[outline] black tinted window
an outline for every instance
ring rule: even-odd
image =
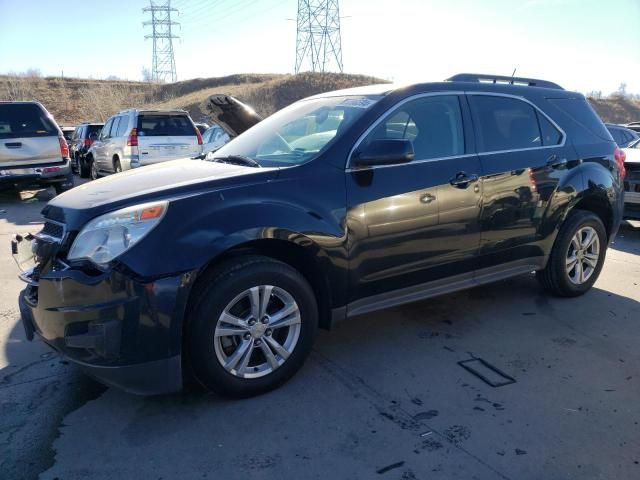
[[[373,130],[363,142],[363,146],[374,140],[387,139],[407,139],[413,142],[416,160],[460,155],[464,153],[464,139],[460,106],[457,96],[442,95],[420,98],[406,103],[390,114]]]
[[[538,147],[542,145],[541,137],[535,110],[530,104],[516,99],[496,96],[478,95],[471,95],[470,98],[478,140],[480,150],[486,152]]]
[[[36,104],[0,104],[0,139],[25,137],[58,136],[58,130],[45,112]]]
[[[88,125],[85,129],[83,136],[87,138],[93,133],[99,134],[103,126],[101,125]]]
[[[140,136],[195,136],[195,130],[189,118],[185,115],[149,114],[142,114],[138,116],[137,133]]]
[[[542,144],[545,146],[553,145],[557,145],[561,143],[562,139],[562,134],[544,115],[537,111],[538,119],[542,136]]]
[[[611,136],[603,123],[586,99],[582,98],[563,98],[561,99],[548,99],[549,102],[561,110],[576,122],[581,125],[592,133],[605,140],[611,140]]]

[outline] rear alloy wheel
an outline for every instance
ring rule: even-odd
[[[551,252],[547,265],[544,270],[537,272],[537,278],[546,289],[560,296],[571,297],[581,295],[590,289],[597,279],[604,263],[607,245],[607,236],[605,228],[600,218],[592,212],[579,210],[572,213],[565,221],[561,227]]]
[[[97,180],[99,177],[98,169],[95,160],[92,158],[89,159],[90,165],[90,178],[93,180]]]
[[[187,327],[188,355],[191,368],[196,379],[208,389],[228,396],[245,397],[261,394],[281,385],[301,367],[310,351],[316,334],[318,321],[317,306],[313,291],[303,276],[287,264],[266,257],[252,256],[226,262],[201,283]]]

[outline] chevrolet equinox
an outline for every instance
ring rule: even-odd
[[[380,85],[327,93],[301,100],[261,121],[203,160],[183,159],[134,170],[83,185],[56,197],[43,209],[44,227],[38,234],[15,237],[12,247],[27,286],[18,299],[28,339],[36,335],[101,381],[136,393],[150,394],[180,390],[185,378],[194,379],[208,389],[238,397],[260,394],[282,384],[300,368],[309,353],[318,329],[347,318],[535,271],[542,285],[555,295],[569,297],[585,294],[596,281],[621,219],[623,200],[624,154],[581,94],[569,92],[549,81],[461,73],[444,82],[399,87]],[[243,109],[234,98],[234,110],[222,112],[220,125],[233,124]]]

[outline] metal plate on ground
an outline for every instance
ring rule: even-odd
[[[514,378],[508,375],[479,357],[458,362],[459,365],[482,380],[489,385],[495,388],[514,383],[517,381]]]

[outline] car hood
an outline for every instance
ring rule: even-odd
[[[231,96],[222,94],[214,94],[209,97],[206,102],[206,106],[210,118],[228,133],[231,137],[235,137],[239,135],[261,121],[262,117],[255,112],[252,108]]]
[[[625,163],[640,163],[640,149],[635,148],[632,148],[628,149],[622,149],[626,155],[626,158]]]
[[[81,185],[52,199],[42,212],[45,217],[65,223],[71,229],[76,225],[82,225],[91,218],[103,213],[134,204],[161,199],[198,194],[200,192],[268,181],[276,177],[279,169],[275,168],[257,168],[189,159],[181,159],[127,171]]]

